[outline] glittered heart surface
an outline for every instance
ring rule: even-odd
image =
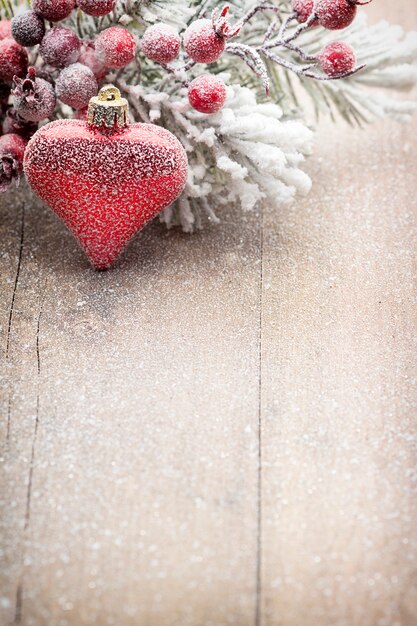
[[[151,124],[133,124],[117,131],[107,132],[88,126],[85,122],[77,120],[66,120],[49,123],[36,133],[28,144],[25,155],[24,168],[28,182],[41,199],[60,217],[77,238],[96,269],[106,269],[113,263],[130,239],[152,218],[176,199],[183,190],[187,175],[187,157],[181,144],[169,131]]]

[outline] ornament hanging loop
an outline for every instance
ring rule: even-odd
[[[97,97],[99,101],[110,101],[121,100],[121,94],[118,88],[112,85],[107,85],[100,89],[99,93]]]
[[[87,114],[87,123],[99,129],[104,127],[108,129],[119,129],[128,125],[128,103],[126,99],[121,97],[119,89],[112,85],[105,85],[100,91],[98,95],[90,99]]]

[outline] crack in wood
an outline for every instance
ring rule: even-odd
[[[15,301],[17,289],[19,281],[24,245],[25,212],[25,206],[23,203],[22,210],[20,237],[20,242],[17,267],[16,272],[9,313],[6,343],[5,360],[7,362],[9,358],[10,343],[11,337],[11,332],[15,307]],[[6,441],[8,442],[10,438],[11,412],[11,391],[9,387],[8,400],[6,433]]]
[[[22,585],[21,580],[18,584],[16,594],[15,612],[14,623],[16,624],[21,623],[22,613]]]
[[[35,450],[39,426],[40,404],[40,396],[39,389],[41,370],[40,345],[40,327],[43,308],[46,296],[47,286],[47,281],[46,281],[37,319],[36,330],[36,351],[38,384],[36,400],[36,410],[34,430],[33,434],[31,452],[27,492],[24,525],[24,540],[28,529],[30,520],[30,514],[33,478],[35,454]],[[16,590],[15,613],[14,624],[21,623],[22,617],[23,574],[23,570]],[[22,561],[24,551],[22,549]],[[22,570],[25,564],[22,563]]]
[[[11,332],[14,311],[15,299],[19,280],[23,254],[24,242],[25,211],[25,207],[23,204],[22,211],[21,223],[20,238],[20,242],[17,267],[15,277],[14,286],[12,294],[12,298],[9,312],[7,337],[6,344],[6,360],[9,355]]]

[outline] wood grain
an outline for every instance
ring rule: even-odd
[[[26,210],[26,239],[15,302],[9,368],[13,397],[6,461],[19,488],[17,507],[7,525],[11,532],[23,516],[30,495],[30,520],[14,539],[8,538],[9,564],[22,550],[24,565],[5,569],[8,576],[13,573],[9,619],[13,619],[14,596],[21,587],[21,611],[23,623],[113,624],[162,623],[194,623],[195,615],[211,614],[215,624],[231,611],[241,623],[252,623],[256,563],[258,378],[259,296],[259,220],[253,214],[236,230],[237,215],[226,217],[223,227],[193,238],[167,233],[156,223],[138,238],[117,270],[104,274],[93,273],[70,237],[49,212],[34,204]],[[16,218],[16,242],[19,238],[20,221]],[[30,459],[31,444],[35,444],[34,459]],[[39,337],[39,363],[35,349]],[[21,388],[14,383],[21,377]]]
[[[384,121],[362,132],[340,127],[335,137],[332,125],[322,124],[318,151],[310,166],[315,188],[306,202],[280,212],[278,221],[272,209],[266,211],[264,223],[262,318],[262,622],[269,626],[296,626],[313,623],[322,626],[415,626],[417,622],[417,506],[415,481],[416,453],[416,262],[417,236],[416,169],[416,121],[411,128]],[[373,16],[417,24],[417,5],[407,2],[373,5]]]
[[[416,374],[416,122],[404,127],[385,121],[362,131],[322,123],[314,156],[307,165],[316,185],[308,198],[284,209],[265,207],[262,214],[242,214],[230,208],[219,225],[192,237],[165,231],[156,222],[140,234],[113,272],[93,273],[73,241],[56,218],[21,191],[2,197],[0,208],[0,318],[4,356],[0,370],[2,419],[0,624],[32,626],[187,626],[413,626],[417,625]],[[408,26],[417,20],[417,7],[407,0],[390,3],[386,0],[370,8],[375,19],[383,14]]]
[[[415,253],[417,243],[414,154],[407,151],[396,161],[399,147],[406,144],[408,132],[381,123],[364,135],[348,130],[338,133],[339,142],[323,144],[312,172],[317,183],[308,203],[282,211],[278,222],[270,210],[265,217],[262,346],[262,486],[263,604],[266,624],[297,626],[308,612],[314,624],[367,625],[417,624],[416,584],[417,506],[415,495],[416,435],[416,350]],[[329,178],[329,163],[340,163],[336,177]]]

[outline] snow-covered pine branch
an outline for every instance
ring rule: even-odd
[[[266,98],[261,85],[250,66],[230,62],[227,53],[217,62],[218,72],[228,72],[228,84],[235,83],[228,91],[228,99],[223,110],[208,118],[192,110],[188,105],[185,90],[176,93],[176,101],[164,101],[162,108],[167,107],[171,112],[163,114],[163,123],[180,137],[187,149],[190,162],[190,175],[185,194],[188,199],[186,212],[180,202],[166,210],[160,218],[168,225],[180,224],[186,232],[201,227],[203,213],[209,213],[212,220],[221,215],[221,204],[232,201],[239,201],[243,209],[251,209],[258,201],[268,201],[277,204],[291,201],[296,193],[307,193],[311,184],[301,168],[304,157],[311,152],[312,133],[303,122],[308,100],[313,99],[317,109],[327,113],[337,111],[348,121],[353,123],[388,115],[404,121],[416,107],[414,102],[392,97],[374,87],[395,90],[410,89],[416,82],[417,72],[414,62],[417,51],[417,33],[405,34],[400,27],[381,22],[370,27],[362,10],[353,25],[337,34],[337,40],[349,42],[357,52],[358,65],[366,64],[365,68],[348,79],[324,82],[313,81],[301,75],[296,77],[305,91],[305,97],[299,91],[295,107],[287,81],[282,78],[286,68],[277,67],[269,77],[276,98],[280,100],[279,108]],[[335,40],[335,34],[317,27],[303,31],[299,44],[307,56],[315,57],[328,42]],[[263,14],[260,18],[264,23],[260,30],[258,23],[247,23],[240,39],[248,45],[254,45],[273,18]],[[237,0],[231,3],[240,18],[250,8],[251,2]],[[279,53],[290,62],[299,59],[298,51],[286,48]],[[281,2],[281,8],[290,16],[289,2]],[[238,87],[249,83],[251,89]],[[256,104],[254,90],[259,97]]]
[[[381,21],[373,25],[369,25],[365,11],[361,11],[353,24],[336,35],[338,40],[348,42],[356,50],[358,64],[366,66],[360,72],[346,80],[317,84],[300,77],[301,85],[322,113],[337,112],[354,124],[388,116],[401,121],[407,121],[412,113],[417,110],[417,103],[415,99],[407,99],[392,92],[407,92],[417,84],[417,32],[406,32],[399,26],[390,24],[386,21]],[[333,33],[329,33],[319,27],[303,33],[302,44],[309,54],[317,54],[321,48],[335,37]],[[301,116],[307,107],[305,98],[298,98],[297,103]]]
[[[184,193],[191,199],[191,212],[181,212],[181,203],[162,214],[161,219],[169,226],[178,223],[188,232],[201,225],[201,212],[209,212],[208,217],[215,220],[222,204],[238,201],[243,210],[250,210],[260,201],[266,199],[280,204],[290,202],[296,193],[307,194],[312,183],[300,167],[306,155],[311,154],[313,134],[303,123],[293,120],[282,120],[283,110],[275,103],[257,103],[255,95],[250,89],[236,85],[228,88],[227,106],[207,120],[206,116],[194,111],[187,105],[185,95],[182,103],[164,102],[170,113],[164,115],[164,120],[170,120],[187,151],[190,165],[188,184]]]

